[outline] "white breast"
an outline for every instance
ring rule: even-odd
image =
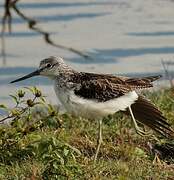
[[[69,113],[71,113],[76,116],[80,116],[91,119],[102,118],[110,114],[113,114],[118,111],[123,111],[132,104],[138,99],[138,96],[136,92],[134,91],[128,93],[123,96],[104,102],[98,102],[94,100],[90,100],[79,97],[75,95],[73,91],[68,91],[64,89],[59,89],[55,88],[56,94],[62,104]]]

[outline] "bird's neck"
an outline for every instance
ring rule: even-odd
[[[59,73],[56,77],[55,79],[58,83],[63,85],[66,86],[66,84],[73,83],[74,83],[74,77],[75,77],[80,73],[72,69],[66,69],[66,71],[65,71],[60,72],[59,70]]]

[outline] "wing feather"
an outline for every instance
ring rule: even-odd
[[[159,78],[159,76],[152,76],[141,78],[131,78],[118,76],[108,75],[99,74],[87,73],[81,73],[80,76],[76,77],[75,78],[75,82],[78,82],[78,86],[74,89],[74,93],[79,96],[88,99],[93,99],[100,102],[104,102],[124,95],[129,92],[133,91],[137,89],[146,88],[152,87],[153,86],[151,82]]]

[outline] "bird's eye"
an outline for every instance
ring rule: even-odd
[[[45,66],[48,68],[52,67],[51,66],[51,64],[49,63]]]

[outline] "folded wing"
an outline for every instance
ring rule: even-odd
[[[74,88],[74,93],[78,96],[88,99],[92,99],[100,102],[104,102],[124,95],[129,92],[133,91],[137,89],[148,88],[154,86],[151,82],[161,77],[159,76],[152,76],[140,78],[131,78],[119,76],[107,75],[100,74],[86,73],[81,73],[81,75],[78,81],[79,81],[78,87]],[[77,78],[76,81],[77,83]]]

